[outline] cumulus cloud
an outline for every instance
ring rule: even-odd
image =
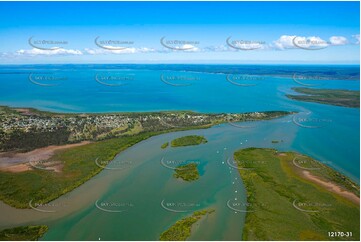
[[[309,36],[309,37],[293,35],[282,35],[276,40],[269,43],[253,41],[238,41],[229,39],[225,40],[225,43],[220,45],[202,46],[202,47],[189,43],[176,45],[172,48],[166,48],[164,45],[163,48],[135,47],[130,47],[121,49],[110,45],[103,46],[104,48],[66,49],[64,48],[58,48],[50,50],[38,49],[39,48],[25,49],[21,49],[14,52],[0,52],[0,58],[18,58],[22,56],[26,57],[39,56],[62,56],[71,55],[75,56],[84,55],[98,55],[121,54],[150,53],[163,53],[200,52],[204,53],[221,52],[237,52],[242,50],[274,50],[305,49],[320,49],[328,47],[336,46],[360,44],[360,34],[355,34],[349,41],[346,37],[340,36],[332,36],[326,41],[317,36]]]
[[[193,45],[189,44],[185,44],[183,45],[175,48],[178,49],[183,50],[189,52],[199,52],[200,50],[199,48]]]
[[[156,50],[152,48],[148,48],[144,47],[138,48],[133,47],[121,49],[112,48],[112,46],[103,46],[106,48],[99,48],[95,49],[89,48],[85,48],[84,51],[85,54],[93,55],[112,54],[124,54],[141,53],[145,53],[156,52]]]
[[[233,47],[237,49],[246,50],[250,50],[263,49],[264,47],[264,45],[260,43],[256,42],[248,41],[250,42],[244,41],[242,42],[237,42],[233,44]]]
[[[345,45],[349,42],[348,41],[345,37],[341,36],[333,36],[329,38],[329,40],[332,46],[333,45]]]
[[[73,49],[67,49],[61,48],[50,50],[45,50],[34,48],[33,49],[27,50],[23,49],[16,51],[16,54],[21,55],[33,56],[42,55],[50,56],[59,55],[81,55],[83,54],[82,51]]]
[[[282,35],[278,40],[274,41],[273,42],[272,47],[282,50],[286,49],[295,48],[294,44],[293,43],[293,39],[297,37],[298,36],[292,35]]]
[[[324,48],[328,46],[329,44],[330,43],[317,36],[312,36],[306,37],[302,36],[290,35],[283,35],[277,40],[272,42],[270,46],[271,48],[281,50],[300,48],[307,49],[311,49]]]

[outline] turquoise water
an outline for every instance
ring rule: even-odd
[[[168,70],[152,67],[145,69],[118,68],[109,70],[104,66],[78,68],[74,66],[48,66],[44,67],[0,67],[0,105],[28,107],[60,112],[90,112],[188,110],[203,112],[244,112],[274,110],[299,111],[295,115],[274,120],[241,124],[247,128],[240,128],[236,125],[224,124],[205,130],[197,130],[160,135],[142,142],[119,154],[113,162],[113,166],[128,164],[124,169],[105,170],[82,186],[54,202],[60,204],[68,201],[68,206],[60,206],[55,213],[47,214],[31,210],[17,210],[1,204],[0,213],[8,215],[6,221],[0,218],[0,226],[43,222],[50,226],[50,230],[43,240],[155,240],[171,224],[195,210],[211,207],[216,209],[215,213],[202,220],[191,238],[195,240],[240,240],[245,214],[231,209],[227,205],[227,201],[246,204],[244,190],[238,174],[226,161],[237,149],[254,146],[296,151],[313,157],[340,171],[359,183],[360,123],[360,112],[358,108],[348,108],[289,100],[284,94],[293,93],[291,87],[302,86],[291,77],[277,75],[276,68],[267,67],[267,73],[261,68],[250,68],[248,79],[234,79],[237,85],[231,83],[224,72],[225,68],[210,67],[183,71],[168,65]],[[353,76],[357,69],[352,68],[337,72],[334,79],[329,68],[306,67],[287,67],[288,74],[294,72],[312,75],[325,73],[327,80],[312,80],[312,84],[319,84],[318,88],[330,88],[359,90],[359,80],[349,79],[346,74]],[[165,167],[161,163],[168,162],[182,162],[191,160],[199,162],[201,169],[201,180],[191,184],[172,179],[173,170]],[[164,142],[187,134],[205,135],[209,142],[201,146],[163,149],[159,148]],[[56,84],[52,86],[36,85],[28,79],[31,73],[33,80],[36,75],[62,77],[62,80],[41,80],[41,84]],[[111,212],[100,209],[94,204],[98,201],[107,210],[122,210],[122,212]],[[166,210],[162,205],[167,204],[177,212]],[[275,145],[272,140],[283,140]]]

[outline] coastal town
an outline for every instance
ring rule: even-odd
[[[227,122],[234,122],[267,119],[285,115],[288,112],[258,112],[234,114],[203,114],[187,111],[163,112],[135,113],[86,114],[67,114],[43,112],[32,109],[16,109],[5,107],[0,107],[0,151],[6,151],[23,149],[28,150],[49,145],[55,145],[80,142],[86,140],[97,141],[127,135],[133,135],[142,132],[152,131],[151,132],[175,129],[184,129],[192,127],[208,127],[211,125]],[[19,142],[18,137],[22,137],[23,142]],[[17,139],[17,143],[11,141]]]

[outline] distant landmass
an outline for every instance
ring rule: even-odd
[[[316,89],[300,87],[296,87],[292,90],[305,95],[287,95],[287,97],[296,100],[310,102],[315,102],[324,104],[328,104],[338,106],[351,107],[355,108],[360,107],[360,91],[345,90],[331,89]]]

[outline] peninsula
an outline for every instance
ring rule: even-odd
[[[33,204],[45,204],[76,188],[103,170],[105,166],[100,166],[97,161],[107,164],[120,152],[135,144],[152,136],[175,131],[209,128],[214,125],[228,122],[230,115],[234,122],[265,120],[285,116],[294,112],[274,111],[231,114],[206,114],[187,111],[136,113],[79,114],[53,113],[40,111],[35,109],[0,107],[0,181],[0,199],[9,205],[18,208],[29,208],[29,198],[32,198]]]
[[[281,152],[274,149],[260,148],[248,148],[239,150],[234,153],[234,158],[238,165],[239,171],[247,192],[247,209],[245,225],[243,231],[243,240],[273,240],[277,241],[288,240],[354,240],[359,241],[360,236],[359,231],[360,221],[359,217],[360,187],[355,183],[345,176],[325,165],[309,157],[293,152]],[[335,231],[337,236],[333,235]]]

